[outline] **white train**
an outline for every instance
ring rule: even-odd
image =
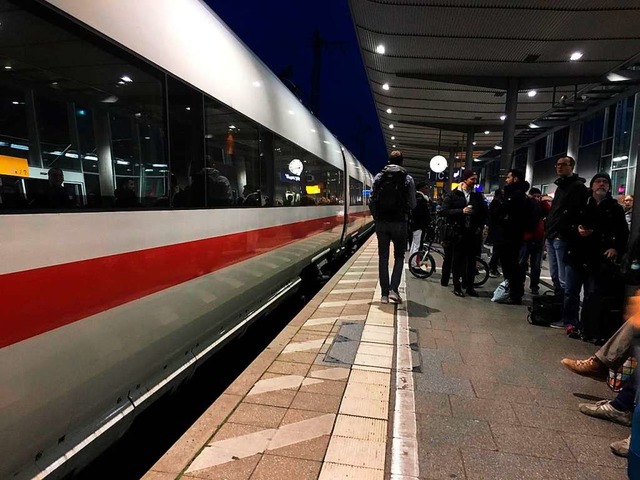
[[[372,226],[366,199],[372,176],[236,37],[205,4],[197,0],[112,0],[103,3],[84,0],[0,0],[0,293],[0,478],[40,478],[63,475],[119,437],[141,409],[188,377],[204,358],[263,312],[296,289],[302,271],[345,248]]]

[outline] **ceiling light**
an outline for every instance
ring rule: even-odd
[[[129,76],[125,75],[121,77],[121,80],[128,83],[134,82],[133,81]]]
[[[116,83],[119,85],[125,85],[125,81],[121,80]]]
[[[624,76],[617,73],[611,73],[607,74],[607,80],[611,82],[626,81],[630,80],[630,78]]]
[[[235,125],[229,125],[229,127],[227,128],[231,129],[235,129],[236,128]]]
[[[388,89],[390,88],[388,83],[386,83],[382,85],[382,89],[386,91],[390,90]]]
[[[391,140],[395,140],[395,138],[397,137],[393,136],[392,135]]]
[[[474,146],[478,143],[475,141],[473,141],[472,144]]]
[[[384,55],[386,50],[384,46],[384,45],[381,44],[376,47],[376,53],[383,55]]]
[[[532,123],[529,124],[529,128],[535,129],[540,127],[539,126],[532,122]]]
[[[487,130],[485,131],[484,132],[485,136],[486,135],[490,134],[490,132],[491,131]]]
[[[614,162],[622,161],[627,160],[628,160],[629,157],[627,156],[618,156],[620,157],[615,157],[611,160]]]
[[[185,109],[188,111],[192,110],[191,109],[191,107],[186,107]]]
[[[392,113],[392,109],[390,108],[389,107],[386,111],[386,113],[390,114]]]
[[[501,115],[500,118],[501,122],[502,121],[506,120],[507,116],[505,115]]]
[[[393,129],[394,127],[393,123],[392,125],[391,123],[389,126],[390,129]]]
[[[502,146],[498,145],[495,145],[494,148],[496,150],[502,150]]]
[[[396,148],[396,147],[395,143],[393,146],[392,144],[392,148]]]
[[[12,66],[10,65],[5,65],[4,68],[6,70],[12,70]]]
[[[571,54],[570,59],[572,61],[576,61],[582,58],[583,54],[580,52],[575,52]]]
[[[536,96],[537,92],[536,90],[529,90],[527,93],[527,94],[529,97],[533,97]]]

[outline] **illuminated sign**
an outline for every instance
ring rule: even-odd
[[[287,172],[281,172],[281,177],[282,181],[289,182],[299,182],[301,181],[301,177]]]
[[[29,177],[29,171],[28,160],[23,158],[14,157],[10,156],[0,155],[0,174],[23,177]]]
[[[321,192],[319,185],[307,185],[305,188],[307,194],[311,195],[314,194],[320,194]]]

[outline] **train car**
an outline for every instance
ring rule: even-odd
[[[97,3],[84,0],[0,0],[0,291],[3,297],[0,324],[0,478],[62,477],[113,442],[148,404],[180,383],[217,348],[297,288],[303,272],[356,242],[373,224],[366,205],[372,176],[205,4],[197,0],[114,0]]]

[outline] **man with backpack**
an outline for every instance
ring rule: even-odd
[[[414,181],[403,167],[403,157],[401,151],[395,150],[390,153],[388,164],[374,177],[370,202],[370,209],[375,221],[375,226],[378,243],[379,265],[379,277],[381,288],[381,303],[385,304],[391,301],[395,303],[403,303],[398,291],[404,265],[404,254],[406,249],[409,212],[416,207],[416,193]],[[394,265],[390,283],[389,278],[389,255],[391,241],[394,246]]]

